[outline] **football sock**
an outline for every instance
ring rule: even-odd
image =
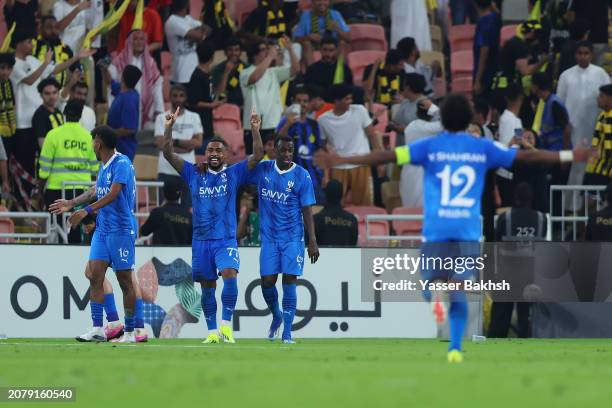
[[[216,288],[202,288],[202,294],[201,301],[202,307],[208,330],[216,330],[217,328],[216,316],[217,310],[217,304],[215,294]]]
[[[284,324],[282,338],[285,339],[291,339],[291,330],[296,311],[297,299],[296,288],[296,284],[283,284],[283,297],[282,301],[283,311],[283,318]]]
[[[90,305],[92,321],[94,327],[102,327],[103,323],[103,304],[90,301]]]
[[[237,278],[228,278],[224,280],[224,285],[222,291],[221,297],[222,303],[222,321],[230,322],[237,302],[238,292],[237,282]]]
[[[144,323],[143,306],[143,302],[142,298],[137,298],[135,304],[135,327],[140,329],[144,328]]]
[[[278,292],[276,286],[268,287],[261,286],[264,299],[270,310],[272,312],[273,318],[280,318],[282,314],[279,304],[278,297]]]
[[[119,320],[119,319],[115,303],[114,294],[110,293],[104,295],[104,310],[106,314],[108,322],[114,322]]]
[[[125,314],[125,327],[124,331],[127,332],[133,332],[134,330],[135,319],[132,311],[126,311]]]

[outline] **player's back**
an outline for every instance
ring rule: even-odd
[[[237,219],[236,214],[236,201],[239,187],[244,184],[248,170],[248,162],[245,160],[233,165],[222,169],[217,172],[209,169],[201,173],[198,168],[191,163],[185,162],[182,174],[190,189],[193,207],[193,238],[199,240],[224,239],[235,239]]]
[[[104,233],[128,232],[135,235],[134,223],[134,219],[136,196],[136,184],[134,167],[128,157],[123,154],[116,152],[106,164],[101,166],[98,175],[96,183],[96,192],[98,200],[110,192],[112,184],[118,183],[122,185],[122,189],[116,199],[109,204],[98,211],[96,221],[96,229]]]
[[[257,185],[260,217],[260,231],[262,242],[268,241],[302,241],[304,237],[304,232],[302,208],[315,203],[314,190],[310,176],[307,170],[297,164],[293,163],[289,169],[283,171],[278,168],[274,160],[261,162],[251,174],[250,181]]]
[[[441,241],[478,241],[481,235],[481,223],[480,219],[481,199],[487,170],[493,168],[510,166],[516,152],[485,139],[480,139],[466,133],[453,133],[443,132],[437,136],[414,143],[410,145],[411,163],[423,165],[424,169],[424,220],[423,235],[426,241],[432,242]]]

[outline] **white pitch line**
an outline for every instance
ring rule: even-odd
[[[120,344],[106,343],[118,348],[156,348],[179,349],[187,349],[191,348],[198,349],[213,349],[213,348],[226,350],[235,349],[251,349],[274,350],[273,346],[266,347],[266,346],[239,346],[234,345],[221,347],[213,345],[180,345],[148,344],[144,345],[132,344]],[[14,346],[37,347],[94,347],[89,343],[42,343],[0,342],[0,346]],[[285,346],[279,345],[278,349],[294,349],[294,346]]]

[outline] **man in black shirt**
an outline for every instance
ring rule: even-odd
[[[210,74],[214,52],[214,48],[211,43],[203,42],[197,45],[198,64],[191,77],[187,88],[188,104],[191,110],[199,114],[203,129],[203,141],[202,146],[195,152],[202,155],[205,150],[207,142],[214,136],[213,121],[213,109],[225,103],[225,99],[215,97],[212,90],[212,86]]]
[[[341,203],[343,187],[341,182],[332,179],[328,183],[325,189],[327,204],[324,209],[314,215],[315,229],[318,245],[339,246],[356,246],[358,238],[358,221],[354,215],[342,209]]]
[[[595,56],[594,61],[594,65],[603,65],[606,51],[608,47],[608,30],[609,22],[610,0],[574,0],[570,7],[570,18],[582,18],[589,22],[590,31],[588,40],[593,44]]]
[[[64,117],[61,111],[56,108],[59,95],[60,86],[57,80],[53,76],[43,80],[39,83],[37,88],[42,97],[43,103],[35,112],[32,119],[32,131],[34,136],[38,141],[40,149],[48,132],[64,123]]]
[[[240,73],[249,64],[241,60],[241,54],[242,50],[240,40],[235,37],[231,37],[227,42],[225,46],[225,51],[226,59],[214,67],[211,74],[214,92],[221,97],[226,97],[227,102],[241,107],[244,103],[239,79]]]
[[[612,183],[609,183],[605,191],[605,198],[607,202],[607,206],[603,209],[589,217],[587,224],[585,237],[586,241],[612,241]]]
[[[509,210],[498,217],[495,232],[496,241],[544,241],[547,231],[546,215],[532,208],[532,188],[525,182],[516,185],[514,206]],[[502,274],[506,271],[510,275],[508,279],[513,287],[523,286],[519,283],[529,284],[533,282],[533,265],[530,259],[522,259],[513,252],[509,258],[500,260],[498,264]],[[508,336],[508,332],[515,302],[508,302],[494,301],[491,310],[491,320],[488,331],[487,336],[495,338]],[[529,315],[530,303],[518,302],[517,307],[518,324],[517,337],[526,338],[529,334]],[[518,275],[525,274],[525,279]],[[518,289],[514,289],[513,294],[517,293]]]
[[[190,245],[192,240],[192,215],[188,208],[183,207],[178,203],[181,195],[181,186],[173,182],[165,182],[163,189],[165,200],[163,205],[152,210],[149,217],[140,229],[141,235],[145,236],[152,233],[153,237],[152,241],[153,245]]]
[[[341,83],[353,86],[353,77],[350,69],[343,59],[339,60],[338,40],[331,36],[325,36],[321,42],[321,60],[313,64],[308,67],[305,76],[304,81],[307,86],[315,86],[326,89],[337,83]]]

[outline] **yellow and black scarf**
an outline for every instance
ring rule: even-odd
[[[51,130],[56,128],[64,124],[64,117],[62,113],[58,110],[56,110],[50,114],[48,119],[51,126]]]
[[[329,28],[333,22],[330,11],[328,11],[324,19],[324,26],[322,30],[319,26],[319,16],[317,15],[313,12],[311,12],[311,33],[315,34],[322,33],[330,29]]]
[[[53,50],[53,60],[56,65],[60,64],[68,60],[72,57],[72,53],[67,46],[60,41],[54,43],[44,40],[40,35],[32,41],[33,47],[32,55],[40,61],[44,61],[47,50]],[[63,87],[68,79],[69,71],[65,70],[55,76],[61,87]]]
[[[12,84],[11,84],[10,80],[0,82],[0,136],[5,137],[12,137],[15,133],[16,128],[15,105],[15,101]]]
[[[388,105],[392,104],[393,99],[401,89],[400,86],[401,79],[399,74],[392,76],[387,75],[384,69],[386,63],[382,62],[379,66],[376,76],[377,76],[377,101],[382,104]]]
[[[265,27],[262,34],[260,31],[260,35],[271,38],[280,38],[286,34],[286,27],[284,14],[282,8],[279,8],[276,12],[271,8],[268,1],[264,0],[261,3],[261,7],[265,7],[266,18]]]
[[[240,84],[239,77],[241,72],[245,67],[245,66],[241,61],[235,68],[230,75],[228,79],[228,86],[232,89],[238,88]]]

